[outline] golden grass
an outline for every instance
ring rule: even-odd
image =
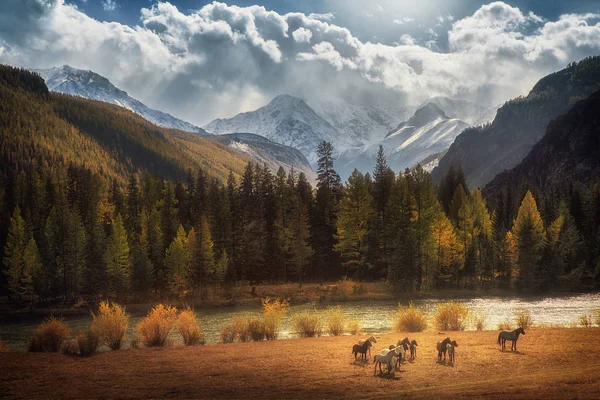
[[[586,314],[579,316],[579,325],[583,327],[592,327],[593,325],[593,315],[591,314]]]
[[[471,316],[473,317],[473,323],[475,327],[476,330],[479,331],[485,330],[486,326],[486,317],[483,315],[479,314]]]
[[[397,317],[396,321],[394,325],[394,330],[397,332],[420,332],[427,329],[427,321],[423,312],[415,307],[413,303],[410,301],[409,306],[405,307],[399,304],[398,306]]]
[[[600,309],[596,309],[598,310],[594,310],[594,312],[593,312],[595,324],[600,327]]]
[[[533,323],[533,320],[529,311],[525,310],[520,310],[515,313],[515,323],[517,327],[520,327],[524,329],[528,329],[532,327]]]
[[[121,348],[124,343],[129,321],[129,315],[126,313],[125,308],[115,303],[105,301],[100,303],[97,315],[92,313],[93,317],[93,321],[91,329],[98,333],[101,343],[106,345],[112,350],[117,350]]]
[[[361,331],[360,321],[356,319],[353,319],[348,321],[347,326],[347,332],[352,335],[356,335],[362,332]]]
[[[510,331],[512,328],[509,320],[506,320],[498,324],[498,330],[503,330]]]
[[[265,336],[267,340],[274,340],[278,337],[283,317],[289,312],[289,302],[284,299],[275,299],[271,300],[268,296],[262,300],[263,315],[264,321],[263,320]]]
[[[246,342],[250,340],[250,335],[248,323],[249,319],[244,315],[235,315],[231,322],[231,326],[234,333],[234,338],[242,342]]]
[[[185,345],[191,345],[204,344],[203,334],[198,321],[195,312],[190,308],[188,307],[181,311],[178,317],[177,326],[179,332],[182,336]]]
[[[61,347],[62,352],[65,354],[74,356],[75,355],[79,355],[79,348],[78,341],[75,339],[66,339],[68,340],[64,341]]]
[[[335,336],[339,336],[343,334],[346,328],[346,318],[342,310],[341,306],[338,306],[330,308],[325,311],[325,316],[327,332],[330,335]]]
[[[232,323],[230,323],[225,325],[221,326],[220,330],[220,334],[221,342],[224,343],[233,343],[236,337],[236,333],[235,328]]]
[[[466,327],[470,312],[468,308],[463,304],[459,302],[447,302],[445,303],[441,303],[438,307],[435,317],[434,317],[437,329],[441,330],[458,331],[466,330]]]
[[[56,352],[60,351],[62,344],[70,337],[70,330],[63,320],[51,316],[43,322],[40,325],[34,336],[29,343],[28,350],[31,352]]]
[[[553,329],[541,330],[534,327],[518,340],[519,352],[500,351],[496,343],[498,331],[458,331],[451,334],[459,344],[454,365],[436,363],[435,344],[446,336],[433,332],[415,333],[412,337],[419,342],[419,356],[413,361],[404,363],[394,377],[373,376],[372,356],[367,364],[355,363],[350,348],[360,338],[356,336],[325,337],[253,343],[220,344],[190,347],[180,346],[157,351],[145,349],[101,353],[92,358],[74,358],[59,354],[0,353],[0,363],[3,367],[0,389],[3,398],[198,398],[323,399],[358,398],[381,399],[403,398],[428,399],[572,399],[600,399],[600,347],[588,345],[596,341],[600,332],[599,328]],[[372,350],[373,355],[399,340],[399,334],[382,334]],[[569,342],[569,351],[564,351],[565,342]]]
[[[311,312],[307,312],[299,313],[293,316],[292,321],[292,327],[293,331],[297,333],[301,338],[320,336],[323,330],[323,323],[321,315],[315,310]]]
[[[95,354],[100,344],[101,339],[96,329],[91,328],[79,333],[77,340],[79,352],[81,356],[89,356]]]
[[[136,328],[137,334],[141,342],[147,347],[161,347],[168,344],[167,340],[170,333],[176,325],[178,313],[174,307],[166,306],[162,304],[159,304],[150,311],[148,315],[139,322]]]

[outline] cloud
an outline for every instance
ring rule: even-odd
[[[101,5],[104,11],[115,11],[118,6],[118,5],[115,0],[102,0]],[[88,1],[86,0],[84,0],[84,3]]]
[[[402,25],[406,23],[409,23],[414,21],[414,18],[404,16],[404,17],[399,18],[392,21],[395,24]]]
[[[468,99],[487,104],[497,104],[528,91],[541,76],[564,67],[567,63],[600,52],[600,16],[593,14],[565,14],[553,22],[501,2],[495,2],[483,6],[465,18],[454,20],[443,11],[446,26],[420,39],[404,34],[393,45],[361,41],[348,29],[333,23],[333,14],[276,13],[259,6],[242,7],[213,2],[193,12],[183,12],[170,3],[161,2],[141,10],[139,26],[132,27],[115,22],[101,22],[90,17],[73,5],[60,0],[4,0],[0,20],[0,62],[35,68],[44,68],[65,64],[96,71],[147,104],[198,124],[261,106],[277,94],[286,93],[310,98],[326,93],[357,102],[381,101],[401,107],[408,102],[417,103],[438,95]],[[434,38],[441,29],[448,29],[448,48],[442,51]],[[408,24],[409,16],[397,19]],[[389,3],[382,3],[387,12]]]

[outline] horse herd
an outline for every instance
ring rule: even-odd
[[[407,337],[398,341],[397,345],[391,345],[374,356],[373,363],[375,364],[374,375],[376,375],[378,366],[380,374],[383,374],[382,365],[386,366],[388,375],[394,372],[396,368],[399,368],[402,362],[416,359],[418,344],[416,340],[411,340]],[[441,341],[438,341],[436,347],[438,354],[438,363],[446,362],[446,356],[450,364],[454,364],[455,360],[455,349],[459,344],[448,337]],[[360,359],[366,361],[371,354],[371,348],[373,343],[377,343],[377,338],[373,335],[366,339],[360,339],[357,344],[353,344],[352,353],[356,361]],[[524,328],[518,328],[511,332],[503,331],[499,333],[497,344],[501,346],[503,352],[506,348],[506,341],[511,341],[511,351],[517,351],[517,342],[520,334],[525,335]],[[407,352],[410,352],[410,357],[407,359]]]

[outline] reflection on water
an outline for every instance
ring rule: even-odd
[[[487,329],[495,329],[498,324],[508,319],[513,321],[515,311],[526,310],[530,311],[535,324],[557,324],[568,326],[578,321],[579,316],[600,308],[600,294],[585,294],[579,295],[555,297],[499,298],[479,298],[459,299],[477,315],[485,316]],[[368,333],[381,333],[390,331],[393,324],[393,317],[397,307],[397,301],[361,301],[341,303],[343,312],[350,318],[359,320],[364,331]],[[219,342],[220,327],[229,322],[238,313],[260,311],[258,305],[254,307],[236,307],[199,310],[197,314],[204,332],[207,343]],[[26,350],[27,341],[34,333],[42,319],[29,319],[19,323],[0,323],[0,338],[13,350]],[[294,314],[315,308],[322,309],[336,304],[315,304],[293,305],[282,324],[280,338],[284,339],[293,337],[291,330],[291,319]],[[76,316],[65,318],[74,334],[89,327],[92,321],[91,316]],[[428,299],[414,301],[415,305],[423,310],[429,316],[434,314],[437,304],[445,300]],[[128,336],[134,335],[134,326],[145,315],[145,311],[137,310],[132,312]],[[173,344],[180,344],[181,340],[178,335],[173,335]]]

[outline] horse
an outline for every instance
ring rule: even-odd
[[[497,344],[502,346],[502,351],[506,350],[505,349],[505,344],[507,340],[512,342],[511,347],[511,351],[517,351],[517,341],[520,334],[526,335],[524,329],[521,327],[511,332],[505,331],[501,331],[499,334]]]
[[[384,349],[380,354],[385,355],[389,353],[389,351],[396,349],[396,353],[398,354],[398,357],[395,364],[398,368],[399,367],[403,359],[406,359],[406,352],[408,351],[408,347],[409,346],[404,343],[401,345],[396,345],[398,346],[391,345],[390,344],[389,349]]]
[[[359,345],[360,344],[355,344],[352,349],[352,353],[353,353],[355,357],[355,361],[357,358],[357,354],[360,353],[361,355],[361,359],[365,359],[366,361],[366,354],[369,349],[372,345],[370,341],[366,340],[363,344]]]
[[[452,341],[452,342],[447,344],[446,347],[448,352],[449,360],[450,363],[454,364],[455,356],[455,347],[458,347],[458,345],[456,341]]]
[[[412,340],[410,343],[409,347],[410,349],[410,357],[411,359],[415,359],[417,356],[417,347],[418,345],[416,340]]]
[[[444,361],[446,360],[447,344],[451,343],[451,341],[449,337],[448,337],[442,341],[438,342],[436,347],[438,352],[438,362],[442,362],[442,353],[444,357]]]
[[[376,375],[377,366],[379,366],[380,373],[384,373],[381,368],[381,364],[384,363],[387,365],[387,369],[388,373],[391,373],[393,366],[394,362],[394,358],[399,358],[401,351],[398,347],[396,347],[390,350],[384,349],[381,354],[374,355],[374,365],[375,363],[374,375]]]
[[[370,341],[373,345],[373,343],[377,343],[377,341],[376,339],[372,334],[369,338],[365,339],[359,339],[358,344],[360,345],[364,344],[365,341]],[[370,347],[368,351],[369,353],[369,358],[371,354],[370,351]]]

